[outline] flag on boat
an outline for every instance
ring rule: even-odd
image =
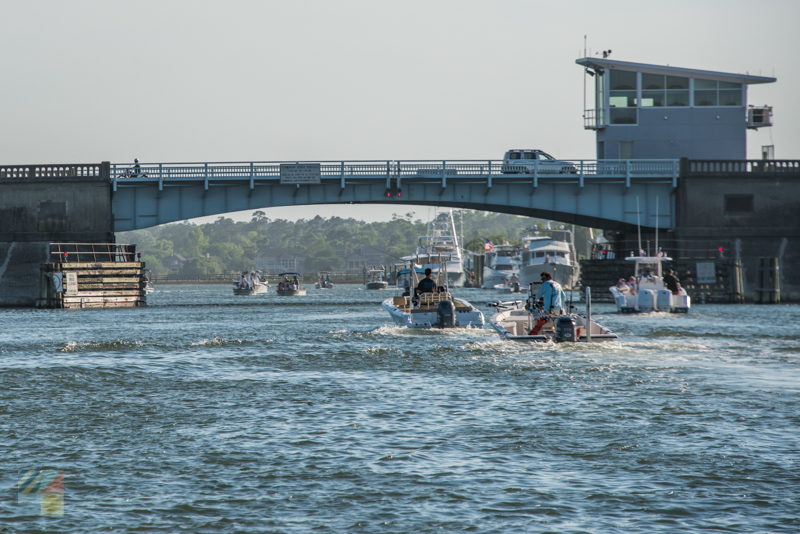
[[[486,239],[485,241],[484,239],[484,251],[487,252],[492,252],[494,249],[494,245],[490,240]]]

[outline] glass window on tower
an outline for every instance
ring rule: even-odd
[[[694,102],[695,106],[718,106],[717,93],[717,81],[713,80],[695,79],[694,82]]]

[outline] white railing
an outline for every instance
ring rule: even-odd
[[[127,183],[199,181],[241,181],[248,180],[267,181],[280,179],[280,164],[319,163],[321,179],[381,179],[385,178],[418,179],[461,179],[490,178],[494,180],[531,178],[558,179],[578,178],[582,179],[658,179],[676,181],[679,173],[679,161],[671,159],[638,160],[581,160],[533,161],[519,160],[507,163],[501,160],[440,160],[334,161],[219,162],[199,163],[144,163],[137,165],[115,163],[111,165],[111,177],[115,185]]]

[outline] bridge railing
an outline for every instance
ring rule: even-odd
[[[679,160],[660,159],[656,160],[567,160],[545,161],[538,164],[525,161],[508,164],[500,160],[410,160],[314,161],[173,163],[111,164],[111,176],[113,181],[132,182],[168,181],[173,182],[207,180],[221,181],[228,180],[279,180],[281,164],[310,163],[320,164],[320,178],[336,179],[381,178],[466,178],[517,178],[565,176],[578,176],[582,178],[655,178],[676,180],[680,169]]]

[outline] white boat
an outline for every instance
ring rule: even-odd
[[[520,254],[520,248],[512,245],[503,244],[499,245],[491,245],[492,249],[484,253],[483,282],[482,288],[487,289],[502,285],[502,289],[514,287],[516,281],[516,287],[520,286],[519,274],[521,261]]]
[[[434,278],[436,282],[436,291],[428,292],[412,297],[409,290],[403,295],[386,299],[382,304],[397,325],[410,328],[437,328],[482,327],[485,323],[484,314],[466,300],[454,297],[444,283],[447,279],[447,271],[443,261],[440,268]],[[416,288],[419,281],[416,270],[411,268],[411,287]],[[430,257],[425,261],[432,261]]]
[[[427,235],[419,237],[415,256],[402,257],[403,261],[410,261],[416,258],[443,256],[449,257],[446,267],[447,273],[447,286],[452,287],[463,287],[466,280],[462,254],[451,209],[445,212],[440,213],[428,224]],[[437,263],[428,263],[426,264],[416,264],[419,269],[431,268],[436,277],[441,265]]]
[[[252,271],[249,272],[243,271],[239,279],[233,281],[233,291],[234,295],[253,295],[266,293],[270,284],[262,277],[260,272]]]
[[[562,228],[558,230],[547,229],[545,233],[536,233],[522,238],[523,247],[520,271],[520,284],[525,288],[531,283],[538,283],[542,272],[550,272],[553,279],[566,289],[571,289],[577,286],[579,275],[579,265],[576,257],[572,231]]]
[[[307,295],[307,291],[302,284],[302,274],[294,272],[285,272],[278,275],[282,277],[277,286],[276,290],[278,295],[283,296],[303,296]]]
[[[366,275],[365,288],[369,290],[379,290],[384,289],[388,287],[388,282],[385,278],[385,269],[368,269]]]
[[[147,294],[152,294],[155,290],[152,281],[152,274],[149,269],[144,272],[143,278],[144,284],[144,292],[147,296]]]
[[[656,311],[682,313],[687,313],[691,306],[691,299],[683,288],[678,285],[678,291],[674,292],[666,287],[663,279],[662,266],[663,261],[671,261],[671,258],[664,256],[641,256],[639,257],[629,257],[625,259],[634,262],[634,273],[635,285],[622,287],[613,286],[609,289],[613,296],[619,312],[627,313],[652,312]]]
[[[322,271],[319,273],[319,277],[315,285],[315,289],[333,289],[334,285],[330,278],[330,273],[326,271]]]
[[[607,328],[599,324],[591,319],[591,305],[587,304],[587,315],[580,315],[572,312],[556,315],[545,314],[541,307],[534,302],[532,284],[527,302],[519,300],[491,303],[498,311],[490,320],[490,324],[503,339],[528,342],[594,342],[615,340],[618,336]],[[591,302],[587,294],[587,303]]]

